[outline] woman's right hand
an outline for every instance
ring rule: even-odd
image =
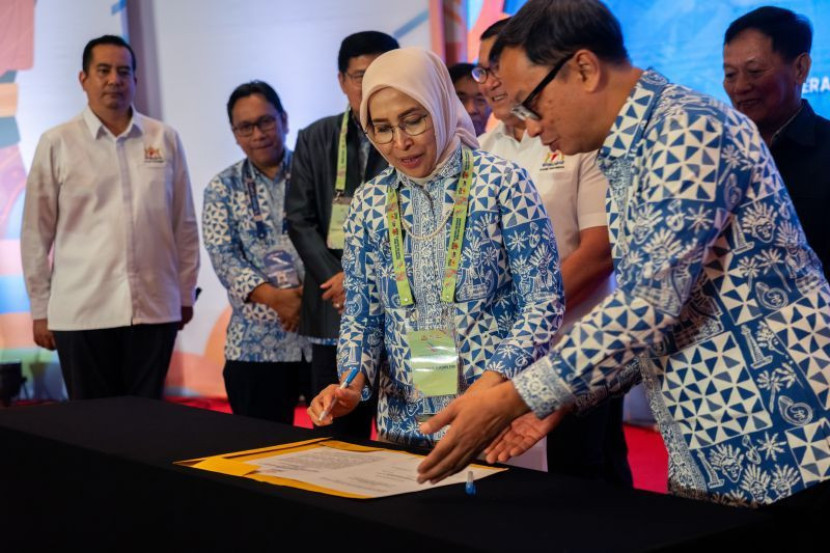
[[[310,405],[306,410],[313,424],[317,426],[326,426],[331,425],[335,417],[343,416],[353,411],[358,405],[361,399],[359,391],[350,387],[340,389],[340,385],[332,384],[319,393],[312,401]],[[328,408],[329,411],[325,418],[321,420],[320,415]],[[332,405],[336,398],[336,405]]]

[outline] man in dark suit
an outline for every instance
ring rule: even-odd
[[[330,384],[338,382],[336,363],[336,347],[345,295],[341,262],[343,243],[343,225],[350,201],[357,188],[387,167],[386,162],[371,145],[357,121],[362,94],[362,78],[367,68],[378,56],[400,46],[393,37],[377,31],[364,31],[346,37],[341,44],[338,56],[338,81],[349,102],[345,113],[322,118],[299,132],[292,164],[292,183],[286,201],[286,211],[290,226],[289,235],[306,268],[299,334],[309,337],[312,344],[312,398]],[[375,407],[373,402],[363,404],[349,416],[337,418],[333,428],[335,432],[359,438],[368,438]]]
[[[725,33],[723,57],[724,63],[724,88],[735,108],[749,117],[757,126],[772,155],[789,193],[809,244],[822,262],[825,276],[830,278],[830,233],[827,229],[826,217],[830,207],[830,121],[815,114],[808,101],[801,98],[803,90],[817,89],[817,79],[808,79],[811,62],[812,28],[807,19],[786,9],[766,6],[749,12],[732,22]],[[780,241],[792,243],[792,237],[781,236]]]

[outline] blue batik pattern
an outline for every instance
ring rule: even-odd
[[[461,360],[459,389],[462,393],[487,369],[510,378],[546,354],[564,311],[558,256],[550,222],[536,190],[522,168],[480,151],[473,152],[475,170],[453,306],[441,303],[440,296],[454,194],[461,168],[460,147],[434,178],[422,185],[389,168],[357,191],[346,226],[346,241],[343,259],[347,302],[341,324],[337,366],[342,376],[357,365],[371,383],[378,379],[378,433],[381,438],[403,444],[429,446],[437,438],[418,433],[418,417],[437,412],[452,400],[452,395],[424,399],[413,385],[407,336],[410,331],[441,328],[454,337]],[[402,308],[396,286],[387,227],[387,195],[390,185],[398,188],[402,214],[407,271],[415,303]],[[430,238],[440,224],[444,230]],[[367,385],[365,399],[372,393]]]
[[[618,290],[576,325],[547,357],[517,377],[514,383],[524,399],[539,417],[568,404],[584,410],[642,378],[670,455],[669,485],[675,493],[738,505],[758,505],[772,502],[830,477],[830,293],[817,258],[807,244],[789,197],[755,126],[745,117],[714,99],[669,83],[660,75],[650,70],[643,75],[620,112],[597,159],[610,184],[607,205]]]
[[[305,338],[283,329],[276,311],[267,306],[246,300],[255,288],[269,280],[264,260],[267,253],[277,247],[290,253],[302,282],[304,271],[301,260],[283,228],[285,189],[284,170],[273,181],[254,168],[255,185],[260,211],[265,221],[266,232],[264,240],[258,236],[252,207],[243,172],[245,166],[254,167],[243,160],[229,167],[214,177],[205,190],[202,220],[204,243],[218,278],[227,291],[232,310],[231,318],[228,326],[225,350],[226,359],[256,362],[285,362],[300,361],[305,353],[306,359],[311,360],[310,346]],[[286,161],[282,168],[290,167],[290,152],[286,152]]]

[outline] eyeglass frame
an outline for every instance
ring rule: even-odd
[[[551,70],[520,104],[514,105],[511,109],[511,114],[523,121],[531,120],[536,121],[541,120],[541,116],[529,106],[544,89],[557,75],[567,62],[577,54],[573,52],[555,64]]]
[[[270,114],[267,114],[262,116],[255,121],[250,123],[246,122],[239,125],[232,126],[232,129],[235,135],[245,138],[252,136],[254,132],[254,128],[258,128],[263,133],[269,132],[276,128],[278,117]],[[250,126],[249,131],[243,132],[240,127],[243,126]]]
[[[377,144],[384,145],[392,143],[395,139],[395,128],[399,129],[404,135],[411,138],[425,134],[429,130],[434,129],[434,126],[429,127],[425,125],[425,127],[422,131],[412,134],[405,130],[402,126],[407,123],[399,121],[396,125],[390,125],[392,132],[390,140],[383,142],[378,141],[375,135],[374,125],[372,123],[369,127],[369,131],[365,134],[370,134],[373,141]],[[417,121],[424,121],[431,116],[426,111]]]
[[[497,78],[492,67],[486,67],[480,64],[476,64],[471,70],[471,76],[474,81],[479,84],[485,84],[489,78]],[[483,71],[483,78],[477,78],[476,74]]]
[[[346,71],[343,71],[342,74],[352,82],[357,85],[362,85],[362,81],[365,75],[365,70],[361,72],[357,72],[357,74],[352,74]]]

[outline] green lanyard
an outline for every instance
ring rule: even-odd
[[[335,187],[338,196],[344,193],[346,186],[347,158],[347,142],[348,122],[351,111],[350,106],[348,106],[342,118],[338,146],[338,152],[337,167]]]
[[[469,202],[469,194],[472,178],[472,155],[470,150],[463,148],[463,164],[461,176],[455,194],[451,227],[449,248],[446,255],[444,275],[441,296],[441,300],[446,303],[453,303],[459,264]],[[407,275],[401,227],[401,215],[397,191],[391,186],[388,193],[387,208],[387,217],[389,237],[393,262],[393,266],[399,298],[402,306],[408,306],[414,303]]]

